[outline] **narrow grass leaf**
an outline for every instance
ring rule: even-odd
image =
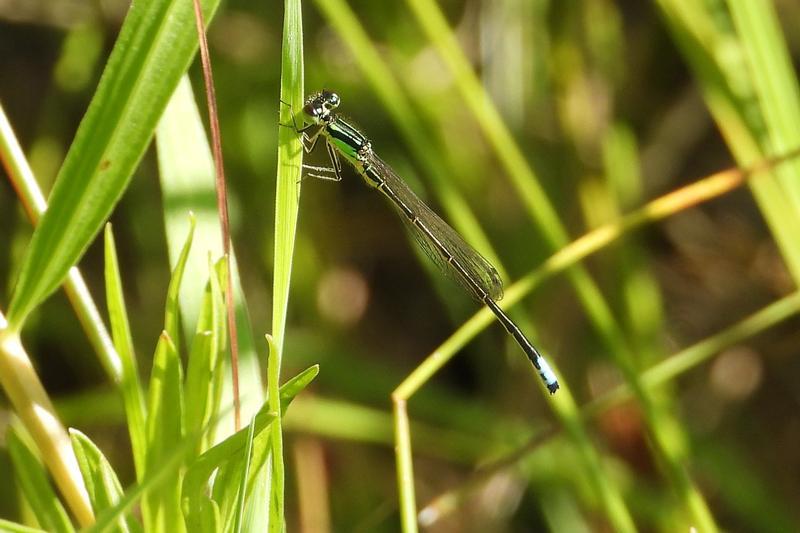
[[[285,415],[288,407],[297,395],[309,385],[316,377],[319,373],[319,365],[313,365],[292,378],[280,387],[280,392],[282,415]]]
[[[222,531],[221,526],[219,506],[214,501],[203,494],[194,499],[183,498],[183,506],[187,529],[193,533],[215,533]]]
[[[275,235],[274,243],[272,335],[275,339],[276,350],[269,356],[267,376],[268,399],[271,410],[277,414],[278,419],[271,429],[272,464],[269,489],[269,518],[268,531],[280,533],[285,529],[283,502],[284,481],[283,468],[282,431],[280,421],[280,399],[278,395],[282,353],[288,307],[289,292],[298,214],[303,150],[299,135],[289,127],[279,127],[278,164],[276,188]],[[285,0],[283,24],[280,91],[281,101],[290,105],[280,105],[280,124],[294,124],[293,111],[302,109],[303,101],[303,50],[302,5],[300,0]]]
[[[243,523],[247,491],[247,481],[249,476],[252,456],[253,452],[253,445],[255,433],[255,417],[253,417],[248,427],[247,440],[247,450],[243,457],[243,464],[244,468],[241,471],[242,475],[238,489],[237,503],[235,507],[233,531],[239,533],[245,529],[249,531],[254,524],[249,524],[250,527],[246,528]]]
[[[115,244],[111,225],[107,223],[105,231],[105,281],[107,305],[115,349],[119,355],[121,367],[119,387],[123,398],[131,444],[133,458],[138,480],[141,480],[144,473],[147,444],[146,437],[144,395],[140,381],[124,297]]]
[[[158,124],[156,140],[160,183],[164,207],[163,211],[169,258],[173,268],[178,262],[190,223],[196,226],[194,244],[186,265],[187,277],[180,290],[180,294],[184,331],[188,335],[194,331],[208,270],[208,258],[210,254],[215,260],[223,255],[214,185],[214,165],[203,125],[189,79],[183,75]],[[192,223],[187,217],[190,211],[193,215]]]
[[[4,519],[0,519],[0,531],[3,531],[5,533],[48,533],[44,530],[26,526],[9,521]]]
[[[48,531],[59,533],[70,533],[75,531],[65,510],[47,478],[44,468],[29,447],[18,434],[16,429],[10,427],[6,436],[6,443],[12,463],[14,467],[17,479],[24,495],[40,525]]]
[[[658,4],[662,11],[674,38],[702,89],[705,101],[732,152],[741,166],[748,166],[768,155],[774,139],[785,139],[784,134],[770,131],[767,119],[754,96],[757,92],[755,86],[762,83],[753,78],[773,79],[772,70],[782,68],[771,60],[765,65],[746,61],[744,50],[752,46],[742,44],[742,37],[746,40],[760,38],[747,28],[744,35],[736,34],[736,27],[727,10],[719,6],[712,8],[702,3],[694,3],[675,0],[659,0]],[[757,203],[795,280],[800,280],[800,250],[794,229],[800,225],[800,212],[793,207],[786,189],[776,179],[760,179],[750,181],[750,186]],[[773,102],[765,105],[792,108],[794,103]]]
[[[768,2],[752,2],[745,0],[730,0],[727,4],[739,35],[749,71],[749,77],[758,98],[759,107],[769,130],[769,139],[764,139],[764,147],[768,155],[783,154],[800,146],[800,132],[797,127],[800,117],[800,89],[786,39],[782,31],[774,5]],[[795,212],[800,211],[800,160],[795,159],[775,170]]]
[[[245,446],[249,446],[248,429],[242,429],[202,454],[189,468],[183,482],[184,509],[195,508],[203,500],[211,474],[218,468],[240,472],[246,467],[243,463]],[[259,472],[266,464],[270,449],[270,433],[266,430],[275,417],[266,409],[270,408],[266,403],[261,412],[257,415],[254,426],[252,451],[247,454],[250,459],[250,469],[247,479],[247,487],[246,494],[256,494]],[[292,401],[318,374],[319,368],[315,365],[305,370],[288,381],[280,390],[283,406],[288,406]],[[231,484],[222,481],[229,478],[229,474],[215,477],[215,497],[224,498],[226,494],[225,488]],[[225,503],[217,500],[222,508]],[[187,505],[187,497],[191,503]]]
[[[217,354],[214,336],[212,331],[198,331],[193,338],[187,368],[187,374],[185,386],[186,409],[185,420],[186,432],[200,430],[210,418],[211,414],[209,401],[212,390],[214,366],[213,362]]]
[[[215,501],[207,498],[200,501],[201,506],[199,515],[203,522],[199,531],[202,531],[210,533],[215,533],[221,530],[221,519],[219,507]]]
[[[188,467],[183,480],[183,488],[184,508],[194,508],[193,502],[203,499],[208,488],[208,482],[213,472],[224,464],[243,452],[248,441],[249,427],[237,432],[208,450],[194,460]],[[275,418],[274,414],[267,411],[269,405],[265,404],[264,409],[255,416],[255,435],[258,435],[268,428]],[[219,478],[215,478],[215,483],[221,483]]]
[[[148,445],[147,472],[151,474],[153,469],[164,463],[182,439],[183,402],[181,362],[175,347],[166,333],[161,333],[154,357],[149,390],[147,432]],[[184,524],[180,512],[180,479],[176,477],[161,485],[158,490],[148,494],[146,501],[149,512],[146,529],[156,528],[168,531],[181,531]]]
[[[270,468],[272,431],[264,431],[256,426],[251,445],[248,440],[249,451],[245,454],[239,451],[231,456],[220,468],[214,481],[214,499],[219,503],[223,517],[227,517],[225,524],[234,523],[234,515],[237,510],[232,504],[238,501],[241,493],[237,483],[246,482],[244,493],[245,514],[247,523],[263,525],[276,519],[274,516],[261,516],[270,511],[260,504],[264,498],[255,501],[251,499],[257,494],[262,493],[266,494],[266,489],[260,484],[272,479]],[[296,396],[317,374],[317,367],[311,367],[288,382],[282,387],[279,393],[288,406]],[[246,472],[245,478],[240,477],[242,472]]]
[[[76,269],[71,269],[64,284],[64,289],[87,336],[110,380],[115,383],[120,382],[121,364],[108,332],[80,271]],[[8,177],[31,221],[35,225],[47,207],[43,194],[22,149],[0,103],[0,157],[7,172]]]
[[[269,347],[268,362],[268,401],[271,409],[280,414],[271,428],[269,442],[269,450],[264,456],[270,470],[269,501],[269,533],[282,533],[285,527],[284,506],[284,476],[282,423],[279,387],[279,374],[280,352],[272,336],[265,335]]]
[[[273,335],[278,346],[282,345],[287,311],[292,261],[296,230],[299,203],[302,157],[303,152],[299,136],[292,128],[279,126],[278,169],[276,180],[276,206],[273,298]],[[294,124],[293,111],[300,110],[303,104],[302,14],[299,0],[286,0],[285,5],[281,81],[281,100],[289,105],[280,105],[280,124]]]
[[[257,491],[255,485],[262,475],[270,457],[271,446],[270,439],[268,434],[264,434],[257,437],[254,441],[251,463],[251,469],[248,481],[248,493],[253,494]],[[281,407],[282,411],[281,416],[285,415],[287,408],[301,391],[317,376],[319,369],[318,364],[310,367],[291,379],[280,388]]]
[[[121,485],[109,462],[100,450],[86,435],[75,429],[70,429],[70,435],[74,449],[89,495],[95,513],[99,513],[114,506],[121,499],[123,492]],[[116,523],[117,532],[137,532],[142,531],[141,525],[131,516],[120,516]]]
[[[111,531],[115,531],[114,527],[118,519],[131,511],[134,505],[147,493],[159,492],[160,486],[168,480],[179,479],[179,469],[196,444],[200,434],[196,433],[184,439],[170,449],[161,463],[149,468],[143,480],[127,490],[122,498],[115,506],[99,514],[95,524],[85,529],[85,533],[103,533]],[[145,531],[161,531],[178,532],[186,530],[182,519],[179,523],[172,524],[168,528],[150,529],[145,525]],[[180,511],[176,511],[179,516]]]
[[[242,469],[243,465],[242,461],[236,461],[236,457],[224,463],[214,475],[214,480],[211,492],[213,500],[219,505],[222,528],[226,531],[230,531],[234,526],[239,490],[242,478]],[[246,442],[239,453],[244,455],[246,448]]]
[[[156,140],[160,182],[163,200],[165,229],[171,266],[176,265],[188,226],[187,211],[194,213],[196,227],[193,246],[186,263],[184,279],[180,291],[180,306],[184,334],[190,339],[199,329],[197,325],[208,272],[209,254],[215,261],[223,255],[215,192],[214,166],[204,127],[188,78],[184,76],[175,91],[158,125]],[[249,318],[236,264],[235,251],[231,258],[239,353],[240,389],[243,416],[249,418],[258,410],[264,400],[262,376]],[[228,380],[231,374],[227,358],[224,359],[223,375]]]
[[[197,320],[197,330],[193,339],[187,367],[187,374],[185,390],[186,406],[185,425],[187,432],[200,430],[210,422],[218,408],[222,393],[220,376],[226,343],[226,332],[225,307],[220,282],[213,265],[209,261],[206,268],[212,275],[208,278]],[[212,431],[202,438],[200,451],[206,450],[214,432]]]
[[[231,435],[234,431],[235,423],[232,409],[222,409],[223,401],[226,407],[233,404],[231,385],[229,349],[229,342],[227,317],[224,290],[227,285],[226,279],[228,262],[222,257],[212,265],[209,261],[209,270],[212,274],[209,278],[213,305],[212,310],[213,325],[211,330],[215,340],[215,354],[211,354],[215,365],[210,386],[209,398],[211,402],[209,410],[215,418],[215,423],[208,435],[213,438],[207,442],[217,442]],[[262,392],[259,388],[258,395],[262,397]]]
[[[27,315],[62,283],[68,272],[89,245],[125,189],[149,142],[159,118],[180,77],[188,67],[198,46],[191,3],[183,0],[153,0],[132,4],[95,93],[59,173],[49,200],[49,205],[36,230],[20,271],[9,309],[9,323],[14,330],[20,329]],[[206,19],[211,20],[219,0],[209,0],[204,3]]]
[[[187,260],[191,249],[196,225],[195,217],[190,212],[189,217],[190,222],[189,229],[185,238],[183,246],[173,269],[168,288],[165,309],[164,330],[177,348],[181,346],[179,296]]]

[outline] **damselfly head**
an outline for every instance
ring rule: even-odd
[[[338,107],[340,103],[340,98],[338,94],[332,91],[324,89],[320,92],[312,95],[308,97],[303,108],[303,111],[306,117],[306,121],[318,124],[327,121],[332,111]]]

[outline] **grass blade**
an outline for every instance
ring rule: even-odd
[[[9,326],[15,330],[20,329],[27,315],[62,283],[69,270],[87,248],[125,189],[150,140],[158,120],[180,77],[188,67],[197,47],[191,4],[180,0],[154,0],[132,4],[95,94],[62,166],[50,197],[49,206],[36,230],[19,275],[8,312]],[[209,19],[218,5],[217,0],[209,0],[205,5]]]
[[[282,353],[288,307],[289,290],[298,214],[302,160],[302,148],[299,136],[290,127],[279,127],[278,168],[276,179],[276,197],[272,335],[275,341],[268,360],[268,399],[271,411],[281,413],[279,388]],[[303,106],[303,84],[302,13],[300,0],[285,0],[282,48],[281,77],[281,101],[289,104],[280,106],[280,124],[294,124],[292,113]],[[271,533],[282,533],[285,528],[283,502],[284,482],[283,473],[282,429],[280,415],[271,427],[272,465],[269,504],[270,512],[269,529]]]
[[[160,181],[164,204],[164,218],[170,261],[174,269],[189,225],[187,214],[189,210],[193,213],[196,226],[194,241],[185,266],[186,272],[180,290],[180,306],[184,336],[191,339],[198,330],[198,314],[203,304],[202,298],[209,268],[209,255],[215,260],[223,255],[214,189],[214,166],[200,115],[188,79],[184,77],[172,97],[159,123],[156,138]],[[246,307],[246,299],[241,287],[234,253],[232,257],[232,279],[235,295],[242,409],[244,417],[250,417],[258,411],[264,400],[262,373]],[[229,362],[226,357],[220,368],[226,380],[230,378]],[[221,419],[217,427],[225,428],[234,426]]]
[[[39,523],[48,531],[69,533],[75,531],[66,512],[55,493],[40,462],[20,437],[15,429],[10,428],[6,437],[6,442],[11,459],[15,467],[15,471],[23,492]]]
[[[146,418],[143,390],[141,385],[125,303],[115,244],[110,223],[105,230],[105,277],[107,304],[114,343],[121,365],[119,386],[121,390],[126,413],[128,430],[130,435],[133,458],[138,480],[142,478],[145,468],[145,460],[147,447],[145,422]]]
[[[164,463],[182,439],[183,408],[182,375],[181,363],[174,345],[165,332],[161,334],[154,356],[148,402],[147,436],[148,442],[147,473],[151,474]],[[148,512],[146,516],[145,529],[155,528],[166,531],[181,531],[184,524],[180,511],[180,478],[174,478],[161,484],[157,490],[148,494],[146,500]]]
[[[71,429],[70,436],[89,494],[95,512],[99,513],[115,505],[121,498],[123,494],[121,484],[107,459],[95,444],[85,435],[79,431]],[[117,531],[128,533],[132,531],[137,532],[142,530],[141,526],[132,516],[120,516],[116,523]]]

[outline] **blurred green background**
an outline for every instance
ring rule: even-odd
[[[730,88],[729,98],[765,154],[782,153],[779,141],[759,144],[772,120],[758,91],[759,71],[737,66],[748,36],[734,1],[682,7],[680,2],[501,0],[446,1],[439,4],[463,53],[549,198],[571,240],[655,198],[709,174],[748,160],[715,104],[714,82]],[[390,394],[403,378],[478,308],[410,244],[394,211],[349,168],[342,183],[304,180],[283,365],[286,377],[318,362],[321,375],[288,411],[286,444],[288,521],[297,531],[397,531],[398,525]],[[652,393],[652,410],[632,401],[604,411],[586,424],[593,448],[640,530],[673,531],[693,522],[684,495],[698,493],[719,527],[733,531],[789,531],[800,525],[795,503],[800,492],[798,318],[792,318],[726,349]],[[320,0],[303,4],[306,92],[326,87],[341,94],[341,110],[372,138],[373,148],[431,205],[499,266],[508,285],[534,269],[555,250],[531,210],[454,76],[406,2],[350,1],[349,5],[369,44],[350,48],[357,29],[330,16],[346,12],[338,3]],[[574,445],[564,435],[522,353],[496,324],[464,348],[408,405],[413,423],[417,501],[433,531],[606,531],[614,528],[591,488]],[[776,239],[768,198],[757,204],[747,187],[629,235],[584,262],[640,371],[726,328],[794,290],[796,280]],[[209,31],[230,198],[234,246],[256,338],[269,332],[282,22],[280,3],[231,1],[222,6]],[[0,99],[44,190],[50,187],[96,85],[128,5],[118,0],[0,2]],[[26,327],[24,341],[65,421],[90,435],[110,458],[125,484],[133,478],[122,409],[62,293],[47,301]],[[112,217],[136,346],[145,370],[160,329],[169,269],[155,152],[149,151]],[[510,313],[552,359],[579,406],[620,384],[623,375],[568,277],[558,275],[528,297]],[[0,185],[0,307],[5,308],[32,230],[7,180]],[[800,3],[775,0],[776,25],[771,35],[797,64],[800,51]],[[410,131],[397,121],[379,87],[358,58],[358,50],[377,54],[407,108]],[[95,244],[79,264],[97,300],[103,299],[102,246]],[[666,429],[676,464],[666,467],[647,430],[648,422]],[[0,517],[19,516],[13,483],[1,481]],[[686,33],[692,31],[713,41],[710,66]],[[197,64],[190,72],[199,102],[204,102]],[[0,453],[0,481],[13,479],[6,459]],[[328,164],[322,147],[305,160],[310,164]]]

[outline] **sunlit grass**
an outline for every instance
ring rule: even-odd
[[[25,130],[26,117],[0,115],[0,154],[23,209],[38,228],[29,244],[23,231],[0,257],[0,268],[11,271],[8,322],[0,314],[0,381],[16,415],[5,443],[24,504],[14,519],[52,531],[71,531],[97,518],[96,530],[299,530],[297,517],[329,516],[332,530],[415,531],[419,523],[458,530],[637,530],[794,529],[797,521],[785,479],[769,484],[782,451],[760,438],[769,419],[790,427],[787,362],[793,354],[800,248],[798,244],[798,87],[791,46],[780,26],[797,8],[742,1],[699,3],[659,0],[638,18],[610,3],[439,4],[423,0],[387,5],[328,0],[268,7],[264,16],[231,5],[210,27],[232,204],[234,270],[223,267],[205,119],[186,72],[196,43],[189,3],[156,0],[134,4],[98,84],[80,68],[80,42],[98,52],[97,40],[68,39],[53,83],[86,93],[88,112],[56,98],[43,115],[85,115],[77,134],[50,117],[31,136],[58,135],[67,155],[47,207],[11,126]],[[303,149],[290,124],[303,103],[305,77],[342,94],[342,110],[372,138],[376,151],[403,175],[462,235],[496,265],[507,285],[502,304],[556,364],[562,390],[550,399],[515,349],[504,355],[491,313],[465,301],[422,257],[441,306],[417,275],[382,206],[348,169],[339,185],[302,180]],[[335,322],[320,303],[321,280],[334,267],[358,279],[366,301],[350,323]],[[234,281],[245,427],[234,434],[223,300],[228,278]],[[108,386],[51,393],[51,339],[58,338],[59,356],[103,369]],[[106,303],[100,312],[75,265],[113,215],[116,239],[107,225],[102,268],[90,251],[81,266],[94,292],[104,286]],[[71,320],[53,320],[60,303],[47,297],[63,285],[89,346],[71,341]],[[695,86],[700,93],[690,118],[674,103]],[[104,433],[124,424],[129,448]],[[318,375],[317,384],[287,412],[288,403]],[[720,136],[694,129],[706,114]],[[294,447],[297,433],[316,445]],[[156,157],[145,156],[155,132]]]

